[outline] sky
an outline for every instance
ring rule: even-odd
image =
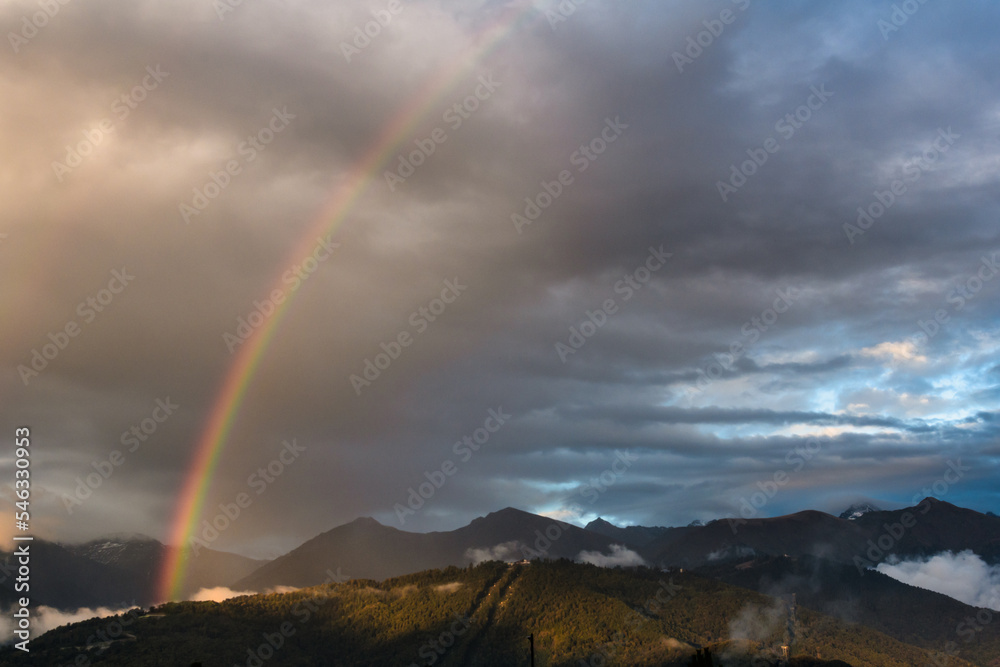
[[[203,520],[240,510],[210,546],[257,557],[276,557],[319,533],[364,515],[406,531],[450,530],[507,505],[582,524],[598,516],[622,525],[684,525],[696,519],[776,516],[808,508],[838,513],[860,499],[888,509],[911,505],[928,495],[980,511],[998,511],[1000,296],[1000,78],[995,30],[1000,8],[989,2],[716,2],[503,0],[62,2],[13,1],[1,7],[0,197],[0,401],[0,489],[13,512],[15,428],[31,428],[32,533],[64,543],[135,531],[167,542],[201,446],[235,376],[245,389],[204,490]],[[255,350],[253,372],[236,374],[244,351]]]

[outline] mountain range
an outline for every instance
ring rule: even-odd
[[[898,558],[925,557],[944,551],[972,550],[990,564],[1000,562],[1000,519],[928,497],[913,508],[890,511],[869,511],[846,520],[813,510],[775,518],[715,520],[703,526],[619,528],[599,519],[582,528],[508,507],[477,519],[466,526],[449,532],[411,533],[382,525],[370,518],[360,519],[318,535],[293,551],[261,567],[235,584],[240,590],[264,590],[277,587],[317,585],[323,581],[328,569],[339,570],[353,577],[379,579],[426,569],[458,566],[489,559],[512,560],[542,557],[578,559],[581,552],[596,552],[611,559],[625,547],[646,562],[662,567],[701,567],[717,561],[759,555],[815,556],[854,566],[860,571],[875,566],[890,554]]]
[[[742,664],[734,656],[747,648],[734,648],[732,625],[743,623],[740,609],[726,607],[725,623],[712,618],[719,596],[737,596],[748,589],[770,597],[761,613],[771,621],[796,604],[825,620],[810,631],[811,653],[839,657],[840,663],[827,663],[816,656],[789,664],[917,664],[891,661],[879,652],[882,643],[897,657],[914,651],[932,656],[927,664],[1000,666],[1000,627],[990,610],[977,609],[946,596],[904,584],[871,569],[886,559],[926,558],[947,551],[971,551],[989,565],[1000,565],[1000,519],[929,497],[911,508],[890,511],[853,507],[842,518],[811,510],[773,518],[731,518],[680,527],[618,527],[599,518],[583,528],[509,507],[451,531],[412,533],[361,518],[320,534],[274,561],[263,561],[206,549],[192,561],[185,594],[189,596],[199,588],[225,586],[238,591],[268,591],[282,587],[310,590],[356,582],[361,588],[332,588],[355,603],[362,590],[388,590],[382,602],[390,606],[368,619],[369,610],[354,620],[369,624],[373,632],[390,632],[393,599],[429,580],[449,588],[474,572],[495,572],[495,580],[470,604],[483,605],[495,585],[497,596],[514,589],[512,576],[488,569],[503,563],[585,562],[605,566],[629,566],[605,571],[620,573],[609,588],[575,590],[569,583],[563,594],[572,599],[598,591],[607,606],[635,604],[623,591],[663,572],[664,576],[695,577],[689,584],[705,594],[689,603],[698,609],[663,626],[685,656],[701,645],[728,651],[730,664]],[[155,603],[155,578],[168,550],[160,542],[144,536],[112,536],[76,546],[37,541],[32,545],[32,601],[61,609]],[[224,607],[186,607],[187,603],[162,605],[154,617],[166,614],[186,628],[192,615],[257,604],[225,602]],[[506,604],[521,605],[523,614],[541,623],[555,622],[522,600],[495,597],[493,606],[487,606],[491,620]],[[10,558],[0,564],[0,605],[8,605],[14,597]],[[292,604],[295,593],[237,598],[236,600],[258,600],[266,608]],[[320,636],[315,641],[366,645],[354,630]],[[598,621],[587,611],[574,606],[564,611],[573,624],[588,627]],[[462,656],[499,639],[491,628],[463,648]],[[565,646],[550,635],[546,640],[553,655],[575,656],[572,642]],[[226,610],[211,637],[236,632]],[[524,618],[511,621],[505,633],[523,627]],[[154,627],[149,645],[162,652]],[[683,662],[642,662],[635,653],[636,664],[684,664]],[[403,642],[410,652],[419,632]],[[650,655],[673,655],[670,651],[648,649]],[[852,636],[849,627],[870,634]],[[463,664],[452,657],[441,664]],[[590,569],[573,576],[592,577]]]
[[[989,564],[1000,564],[1000,518],[927,497],[915,507],[890,511],[853,507],[841,518],[813,510],[772,518],[731,518],[680,527],[618,527],[599,518],[583,528],[513,508],[499,510],[452,531],[414,533],[383,525],[371,518],[360,518],[320,534],[273,561],[262,561],[204,548],[192,559],[184,593],[188,597],[200,589],[222,586],[238,590],[264,591],[281,587],[302,587],[323,584],[332,570],[348,578],[380,580],[425,570],[472,564],[489,560],[513,561],[542,558],[579,560],[585,551],[589,562],[604,564],[648,564],[663,568],[701,568],[735,560],[768,557],[811,557],[854,568],[859,575],[888,557],[904,559],[930,556],[945,551],[972,551]],[[155,583],[168,549],[155,539],[139,535],[117,535],[71,546],[36,540],[33,547],[33,601],[60,609],[132,603],[146,606],[155,602]],[[10,553],[0,556],[0,606],[15,599]]]
[[[140,535],[116,535],[74,545],[64,545],[37,539],[31,543],[31,600],[33,606],[43,605],[62,610],[73,610],[83,607],[95,608],[99,607],[118,608],[130,605],[149,605],[157,602],[157,578],[168,553],[168,548],[155,539]],[[227,585],[257,569],[266,562],[230,553],[200,548],[198,555],[190,559],[189,575],[184,590],[185,596],[191,596],[200,589]],[[0,607],[8,607],[23,594],[15,591],[17,562],[10,552],[0,554]]]

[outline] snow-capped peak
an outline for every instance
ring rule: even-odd
[[[869,503],[854,503],[838,516],[842,519],[854,520],[869,512],[883,511],[881,509]]]

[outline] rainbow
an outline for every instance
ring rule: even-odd
[[[241,346],[222,383],[197,442],[193,459],[187,471],[171,522],[167,541],[169,547],[158,577],[158,598],[164,601],[181,599],[190,557],[189,543],[201,518],[206,497],[224,449],[256,372],[293,300],[293,291],[250,339]],[[403,143],[409,140],[418,124],[433,110],[441,105],[441,100],[511,33],[525,18],[538,18],[530,3],[522,7],[511,6],[490,26],[479,33],[465,55],[437,72],[409,99],[383,128],[368,150],[355,164],[348,179],[336,190],[284,262],[282,268],[301,261],[311,253],[318,237],[322,238],[339,228],[347,214]],[[280,274],[275,282],[275,289],[282,289]]]

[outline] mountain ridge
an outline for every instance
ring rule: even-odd
[[[31,544],[32,574],[31,586],[32,602],[63,610],[131,605],[148,605],[158,602],[157,579],[170,549],[157,540],[143,535],[115,534],[80,543],[63,544],[36,538]],[[227,585],[257,569],[266,562],[247,558],[237,554],[202,548],[197,555],[189,557],[189,570],[184,592],[187,597],[201,589]],[[17,570],[17,561],[11,552],[0,552],[0,606],[8,606],[18,597],[12,573]]]
[[[236,582],[234,586],[240,589],[265,590],[283,586],[310,586],[323,582],[328,570],[341,571],[352,578],[383,579],[413,572],[450,566],[465,566],[481,560],[517,560],[534,557],[575,558],[582,550],[609,552],[614,540],[565,522],[508,507],[474,519],[464,526],[448,531],[417,533],[386,526],[376,521],[352,521],[320,534]]]
[[[884,511],[874,505],[866,502],[860,502],[852,504],[846,509],[838,515],[838,518],[849,520],[857,519],[866,513]]]

